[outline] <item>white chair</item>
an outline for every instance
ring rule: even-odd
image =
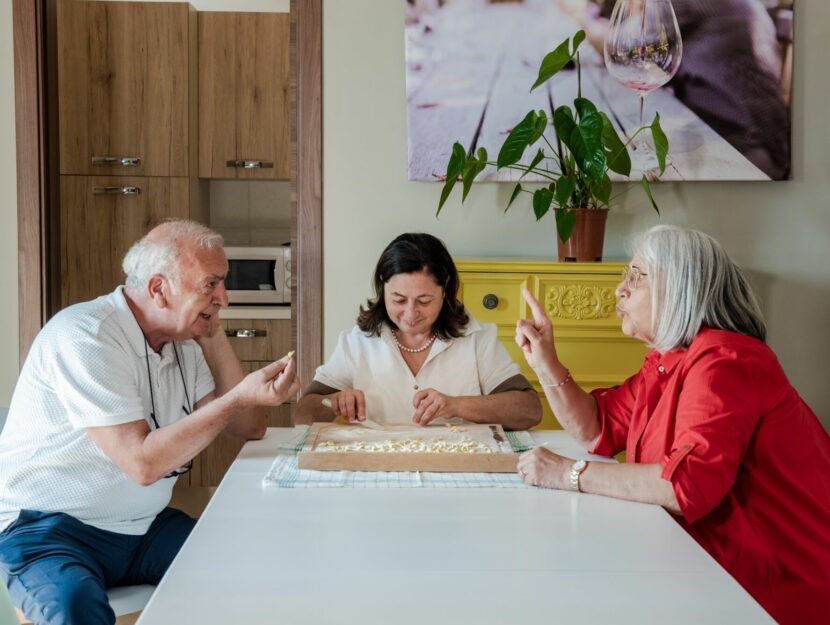
[[[131,618],[127,615],[133,615],[141,611],[146,605],[155,589],[155,585],[136,585],[112,588],[107,591],[110,604],[116,616],[125,618],[117,618],[116,624],[122,623],[126,625],[134,622],[136,618]],[[4,584],[0,583],[0,624],[4,625],[14,623],[16,619],[21,623],[29,623],[19,610],[15,610]],[[0,431],[1,433],[8,413],[8,408],[0,407]]]
[[[0,583],[0,624],[6,625],[6,624],[10,625],[16,622],[16,612],[9,596],[8,591],[4,584]],[[0,423],[0,428],[2,427]]]
[[[117,618],[116,625],[134,623],[140,611],[145,607],[156,587],[152,585],[137,585],[112,588],[107,591],[109,602]],[[19,610],[16,610],[20,624],[26,624],[30,623]],[[2,598],[0,598],[0,616],[2,616]],[[1,584],[3,593],[7,593],[6,587]],[[5,624],[7,621],[0,618],[0,623]],[[9,598],[9,605],[12,605]]]

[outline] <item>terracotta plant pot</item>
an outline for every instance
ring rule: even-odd
[[[605,225],[609,209],[595,209],[577,208],[575,209],[556,209],[576,212],[576,222],[573,230],[567,242],[564,242],[557,236],[559,262],[600,262],[602,258],[604,239]]]

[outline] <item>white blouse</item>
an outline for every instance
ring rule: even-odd
[[[448,340],[437,338],[417,375],[413,375],[395,342],[390,328],[385,324],[379,336],[369,336],[356,326],[350,331],[340,333],[336,349],[330,359],[316,370],[314,381],[339,390],[356,389],[363,391],[366,402],[366,417],[381,423],[410,423],[415,410],[412,397],[420,390],[432,388],[448,396],[478,396],[488,394],[506,380],[520,373],[519,368],[498,340],[496,325],[482,324],[470,317],[463,336]]]

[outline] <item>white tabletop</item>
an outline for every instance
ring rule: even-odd
[[[270,428],[264,440],[248,443],[229,471],[197,525],[138,621],[138,625],[260,623],[299,624],[349,623],[372,624],[475,623],[479,625],[527,622],[664,624],[773,623],[757,603],[660,508],[590,495],[538,489],[414,489],[296,489],[262,488],[262,479],[272,462],[278,442],[293,434],[291,429]],[[549,441],[550,447],[572,457],[586,457],[563,432],[549,431],[533,435]]]

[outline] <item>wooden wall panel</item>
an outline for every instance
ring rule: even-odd
[[[322,357],[322,266],[323,260],[322,235],[322,0],[291,0],[292,31],[291,36],[292,99],[292,246],[292,260],[295,276],[292,287],[292,338],[297,346],[298,370],[303,384],[309,383]]]

